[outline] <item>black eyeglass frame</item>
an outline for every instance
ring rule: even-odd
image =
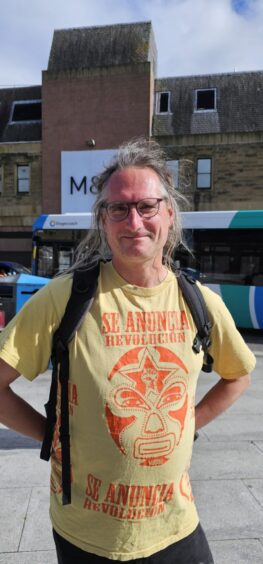
[[[107,214],[111,221],[118,222],[124,221],[128,216],[132,207],[135,207],[137,212],[139,216],[146,219],[150,219],[158,214],[160,206],[160,202],[168,199],[164,197],[162,198],[144,198],[134,202],[115,201],[111,202],[104,202],[101,207],[106,210]],[[110,206],[115,206],[119,204],[126,207],[125,214],[120,218],[113,218],[110,214]],[[143,202],[150,202],[148,201],[154,202],[153,205],[154,209],[154,213],[148,216],[143,214],[138,206]]]

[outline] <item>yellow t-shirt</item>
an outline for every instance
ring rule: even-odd
[[[202,366],[203,354],[195,354],[192,349],[193,338],[196,332],[190,312],[178,288],[175,276],[170,272],[161,284],[152,288],[137,287],[129,284],[118,275],[109,262],[101,267],[98,288],[92,307],[70,345],[70,368],[69,401],[71,446],[72,505],[61,506],[61,451],[58,435],[59,415],[54,435],[51,468],[51,498],[50,511],[52,523],[56,531],[70,542],[84,550],[115,560],[123,561],[148,556],[187,536],[197,527],[198,519],[188,475],[193,443],[195,394],[198,376]],[[59,326],[71,289],[72,279],[69,274],[52,281],[27,302],[0,337],[0,357],[31,380],[48,368],[53,331]],[[211,354],[214,358],[214,369],[224,378],[237,378],[251,371],[255,363],[254,356],[245,344],[221,299],[207,288],[201,287],[213,321]]]

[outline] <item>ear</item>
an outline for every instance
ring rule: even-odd
[[[174,221],[174,212],[172,206],[168,206],[167,211],[168,211],[169,221],[169,228],[173,225]]]

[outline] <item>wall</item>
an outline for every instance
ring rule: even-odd
[[[61,208],[60,195],[60,156],[62,150],[72,150],[79,151],[88,149],[87,140],[92,137],[96,142],[96,149],[106,149],[118,147],[123,141],[142,135],[149,136],[151,127],[152,117],[153,96],[151,63],[142,63],[131,66],[115,67],[100,69],[95,69],[67,74],[55,74],[47,71],[43,73],[42,101],[42,135],[43,169],[42,183],[43,187],[43,209],[44,213],[60,212]]]
[[[32,223],[41,212],[41,207],[42,189],[41,184],[42,180],[41,155],[41,142],[29,142],[27,143],[12,143],[0,145],[0,162],[3,167],[3,191],[0,197],[0,257],[3,259],[15,260],[26,264],[30,264],[31,254]],[[17,194],[16,166],[24,164],[30,164],[30,192],[23,194]]]
[[[170,159],[180,159],[188,161],[186,166],[187,176],[184,183],[185,185],[184,192],[190,204],[190,209],[209,211],[210,210],[263,209],[263,134],[259,133],[251,134],[241,133],[243,134],[233,134],[198,136],[173,137],[168,140],[163,138],[159,140],[166,149]],[[196,190],[196,162],[197,158],[212,158],[212,190]]]

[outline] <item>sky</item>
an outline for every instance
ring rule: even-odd
[[[263,0],[0,0],[0,88],[15,86],[42,84],[41,71],[47,69],[48,61],[54,30],[144,21],[152,21],[158,54],[157,78],[257,70],[263,70]]]

